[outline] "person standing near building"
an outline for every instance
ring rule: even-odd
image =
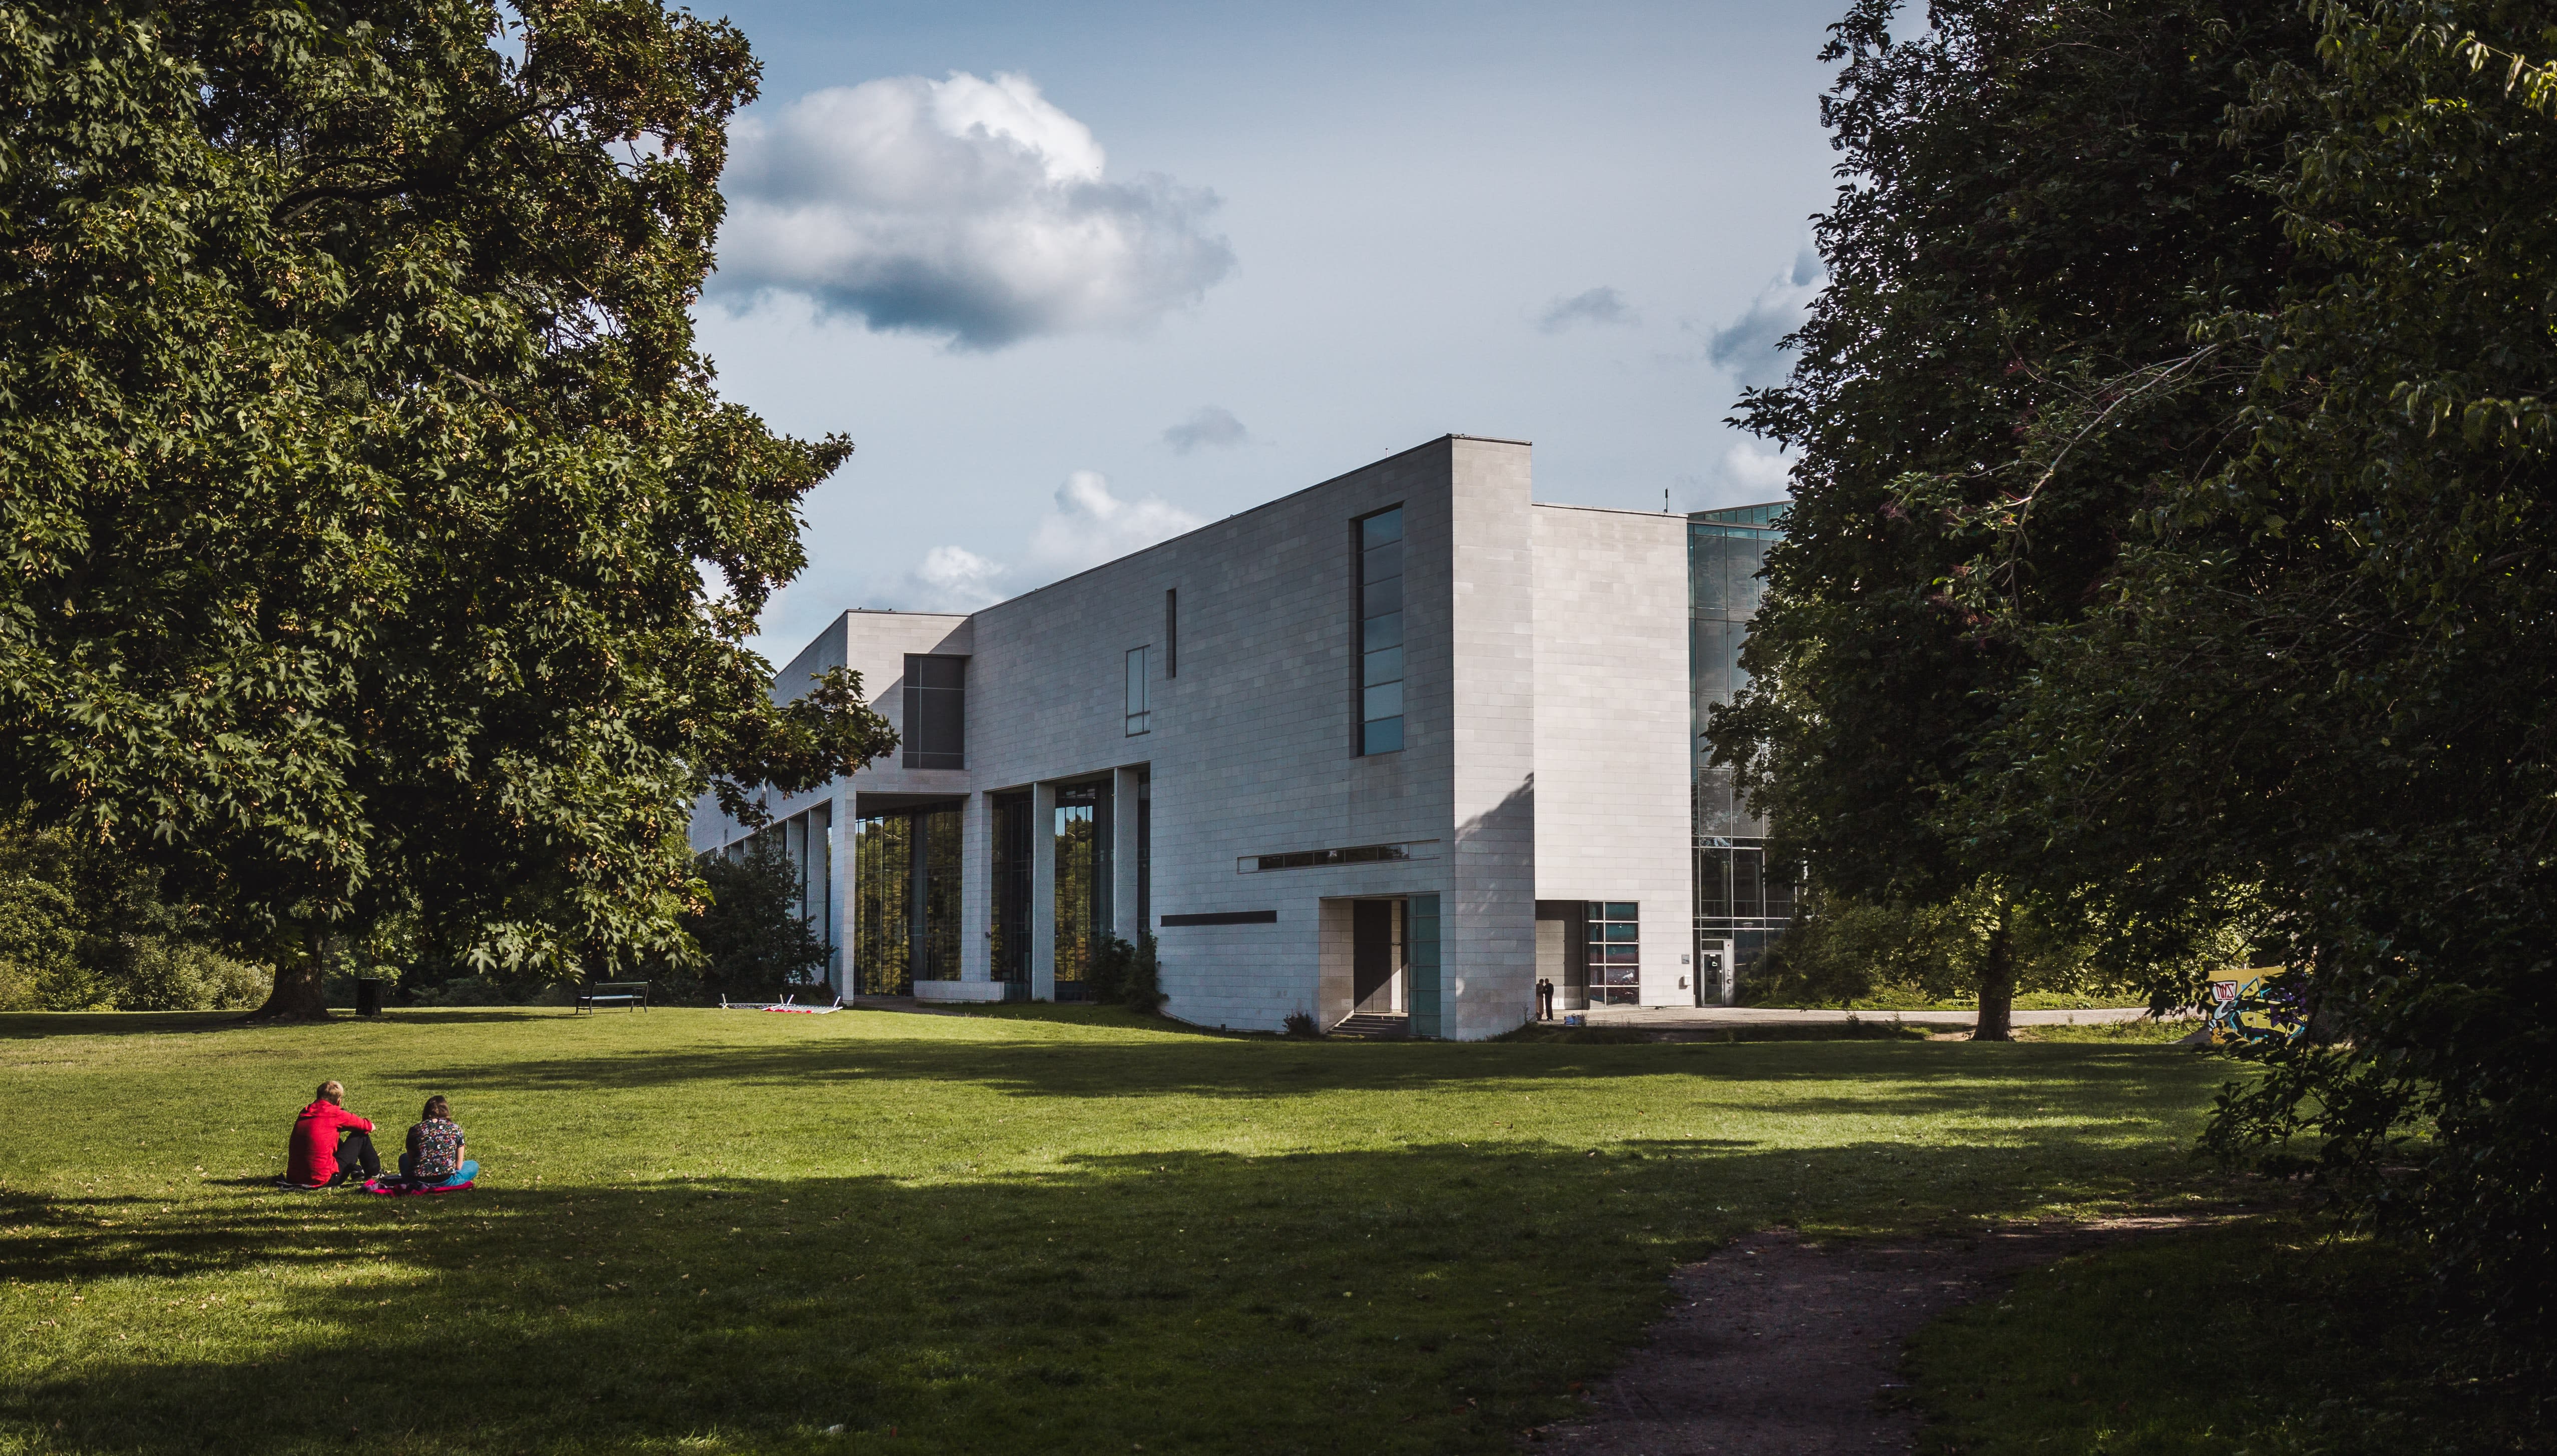
[[[369,1138],[374,1123],[345,1111],[343,1085],[333,1079],[319,1085],[315,1101],[299,1112],[288,1148],[287,1184],[305,1188],[331,1187],[370,1179],[379,1175],[381,1164]]]

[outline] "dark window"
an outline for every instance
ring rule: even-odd
[[[1401,750],[1405,744],[1404,520],[1401,506],[1362,518],[1355,524],[1359,566],[1357,598],[1359,753],[1372,754]]]
[[[1052,960],[1055,1000],[1081,1000],[1089,995],[1089,969],[1104,937],[1112,933],[1112,792],[1108,780],[1059,786],[1054,813],[1054,942]]]
[[[1143,646],[1129,650],[1126,656],[1126,735],[1145,734],[1150,728],[1148,666],[1149,649]]]
[[[1137,815],[1137,847],[1138,857],[1137,877],[1138,909],[1137,922],[1141,928],[1150,924],[1150,862],[1151,841],[1150,810],[1150,769],[1140,769],[1138,778],[1136,811]]]
[[[909,654],[904,659],[903,767],[926,769],[956,769],[965,768],[965,657]]]
[[[998,982],[1027,985],[1031,979],[1032,800],[1027,791],[991,795],[993,826],[992,844],[995,910],[992,944],[992,979]]]
[[[914,982],[959,980],[961,812],[955,806],[861,817],[854,821],[855,985],[864,994],[906,994]]]
[[[1166,679],[1176,678],[1178,663],[1178,604],[1176,589],[1167,589],[1165,593],[1164,661]]]
[[[1595,1004],[1636,1004],[1640,998],[1639,905],[1632,902],[1586,902],[1586,958],[1589,1000]]]

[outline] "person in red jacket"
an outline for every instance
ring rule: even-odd
[[[344,1089],[338,1081],[331,1080],[319,1085],[316,1101],[299,1112],[289,1145],[287,1183],[304,1187],[325,1187],[371,1180],[379,1175],[381,1164],[368,1136],[374,1124],[343,1110]]]

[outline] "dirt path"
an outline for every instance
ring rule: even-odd
[[[1603,1456],[1827,1456],[1831,1453],[1908,1452],[1914,1448],[1919,1417],[1898,1400],[1902,1347],[1931,1317],[1981,1295],[2023,1269],[2176,1221],[2127,1220],[2098,1226],[2019,1227],[1976,1236],[1807,1244],[1785,1229],[1749,1236],[1673,1275],[1674,1307],[1620,1370],[1590,1390],[1590,1417],[1540,1431],[1538,1449]]]

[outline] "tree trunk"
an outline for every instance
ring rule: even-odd
[[[2003,897],[1998,902],[1996,918],[1989,935],[1978,993],[1974,1041],[2012,1041],[2012,1014],[2016,980],[2009,909]]]
[[[247,1018],[251,1020],[326,1020],[330,1014],[326,1000],[325,976],[329,961],[327,937],[316,927],[304,928],[302,952],[298,957],[279,957],[269,998]]]

